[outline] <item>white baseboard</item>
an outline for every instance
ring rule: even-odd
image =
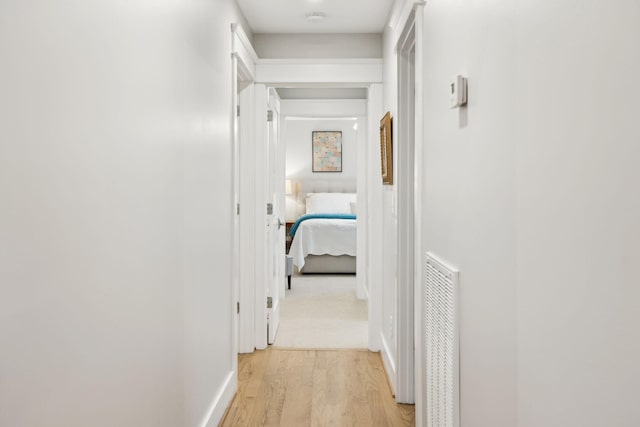
[[[237,380],[234,372],[232,371],[228,373],[218,391],[212,400],[205,416],[200,424],[200,427],[217,427],[221,421],[227,408],[230,404],[235,394],[237,386]]]
[[[381,333],[380,338],[382,345],[381,355],[386,374],[393,393],[395,395],[396,384],[395,383],[396,375],[396,371],[395,360],[394,356],[391,352],[383,333]]]

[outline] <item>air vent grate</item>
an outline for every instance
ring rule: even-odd
[[[423,358],[423,403],[424,417],[427,421],[427,427],[459,427],[459,347],[458,324],[458,271],[448,266],[433,254],[427,252],[425,266],[425,282],[423,288],[423,305],[424,309],[423,320],[424,341]]]

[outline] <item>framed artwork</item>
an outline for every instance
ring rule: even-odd
[[[342,172],[342,131],[312,131],[312,172]]]
[[[380,122],[380,140],[381,162],[381,170],[383,185],[393,185],[393,163],[392,140],[392,119],[389,111],[387,112]]]

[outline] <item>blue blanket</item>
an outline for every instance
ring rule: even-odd
[[[291,228],[289,234],[290,236],[294,236],[300,224],[306,220],[313,219],[345,219],[356,220],[356,215],[352,214],[305,214],[298,219]]]

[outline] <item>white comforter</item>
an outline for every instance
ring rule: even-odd
[[[300,223],[292,242],[289,255],[293,257],[294,265],[301,269],[305,263],[305,257],[308,255],[335,255],[333,256],[345,255],[356,256],[356,220],[338,219],[309,219]]]

